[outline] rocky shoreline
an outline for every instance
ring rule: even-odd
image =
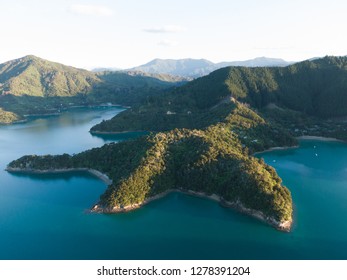
[[[335,138],[329,137],[315,136],[311,136],[308,135],[304,136],[300,136],[296,138],[299,140],[316,140],[329,142],[332,141],[341,142],[345,142],[345,141]]]
[[[200,192],[196,192],[191,190],[175,189],[171,189],[159,194],[151,197],[145,200],[141,203],[131,205],[124,207],[115,207],[111,208],[107,207],[104,207],[98,203],[93,206],[90,211],[94,213],[104,213],[108,214],[121,213],[132,211],[141,207],[155,200],[162,198],[170,193],[177,192],[193,196],[212,200],[218,202],[221,206],[231,208],[239,212],[253,217],[281,231],[288,232],[291,230],[292,223],[292,219],[281,223],[273,218],[265,216],[261,211],[259,211],[247,208],[239,201],[235,202],[230,202],[225,200],[216,194],[208,195],[204,193]]]
[[[253,153],[253,155],[255,155],[259,154],[273,151],[277,150],[281,150],[294,149],[299,147],[299,145],[293,145],[295,146],[290,146],[278,147],[274,147],[261,151]]]
[[[146,131],[139,131],[141,130],[137,131],[129,131],[113,132],[97,131],[90,130],[89,132],[92,134],[107,135],[116,135],[120,134],[119,135],[131,133],[146,133]]]
[[[124,207],[115,207],[111,208],[102,206],[100,203],[95,204],[90,210],[90,212],[97,213],[104,213],[108,214],[117,213],[128,212],[139,208],[155,200],[162,198],[172,192],[177,192],[198,197],[205,198],[218,202],[222,206],[235,209],[239,212],[246,214],[255,218],[267,224],[272,226],[281,231],[289,232],[292,224],[292,220],[287,221],[282,223],[270,217],[265,216],[261,211],[251,209],[244,206],[240,201],[234,202],[230,202],[225,200],[216,194],[208,195],[202,192],[198,192],[190,190],[178,189],[171,189],[146,199],[141,203],[129,205]],[[59,173],[82,172],[87,172],[98,178],[103,181],[107,185],[111,185],[112,181],[107,175],[95,169],[81,168],[50,169],[48,170],[23,169],[19,168],[7,167],[5,170],[9,172],[17,173],[40,174]]]

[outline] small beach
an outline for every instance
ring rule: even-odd
[[[337,139],[337,138],[324,137],[320,136],[300,136],[295,139],[302,140],[313,140],[326,141],[330,141],[345,142],[345,141]]]

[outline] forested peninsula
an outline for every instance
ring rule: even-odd
[[[59,156],[25,156],[10,163],[7,170],[13,172],[54,172],[58,170],[69,170],[85,168],[97,170],[105,174],[113,181],[102,196],[98,204],[92,208],[96,211],[107,213],[125,211],[137,208],[155,197],[172,190],[184,191],[194,194],[217,197],[223,205],[231,207],[262,220],[281,230],[289,230],[292,222],[292,200],[289,190],[281,185],[281,180],[273,168],[265,164],[263,160],[252,157],[249,153],[249,149],[240,141],[239,136],[234,130],[244,131],[244,138],[256,136],[257,131],[259,137],[252,142],[256,145],[251,150],[257,150],[274,145],[294,145],[295,141],[279,131],[272,132],[271,127],[262,119],[241,104],[226,104],[232,112],[229,117],[229,122],[212,125],[203,130],[193,129],[175,129],[168,132],[155,133],[137,139],[119,143],[108,144],[73,156],[66,154]]]
[[[64,169],[89,168],[98,170],[107,175],[113,181],[101,198],[100,203],[93,209],[107,213],[131,210],[140,206],[152,198],[170,190],[190,191],[206,195],[217,195],[225,205],[229,205],[240,210],[252,209],[251,214],[256,213],[265,221],[280,229],[289,230],[292,212],[292,204],[290,192],[281,185],[281,180],[277,175],[274,169],[267,165],[261,160],[249,156],[243,151],[242,146],[235,135],[221,125],[204,130],[175,130],[170,132],[157,134],[117,144],[110,144],[72,156],[68,155],[54,156],[26,156],[11,163],[8,168],[9,171],[52,171]]]

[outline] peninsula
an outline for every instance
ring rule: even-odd
[[[159,133],[120,143],[106,145],[72,156],[66,154],[58,156],[25,156],[10,163],[7,170],[11,172],[55,172],[60,170],[85,169],[95,169],[107,175],[112,181],[97,205],[92,208],[95,212],[113,213],[127,211],[137,208],[173,190],[215,198],[223,205],[234,208],[264,221],[279,229],[288,231],[291,225],[292,217],[292,202],[289,190],[281,185],[281,180],[273,168],[265,164],[262,160],[247,155],[237,137],[228,129],[224,125],[220,124],[204,130],[193,130],[181,129],[163,133]]]

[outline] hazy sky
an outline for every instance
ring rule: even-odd
[[[12,0],[0,0],[0,62],[32,54],[51,60],[78,67],[89,68],[101,66],[110,67],[130,67],[145,63],[154,58],[204,58],[217,62],[249,59],[260,56],[276,57],[296,61],[318,56],[331,55],[347,55],[347,1],[343,0],[322,1],[318,0],[192,0],[71,0]]]

